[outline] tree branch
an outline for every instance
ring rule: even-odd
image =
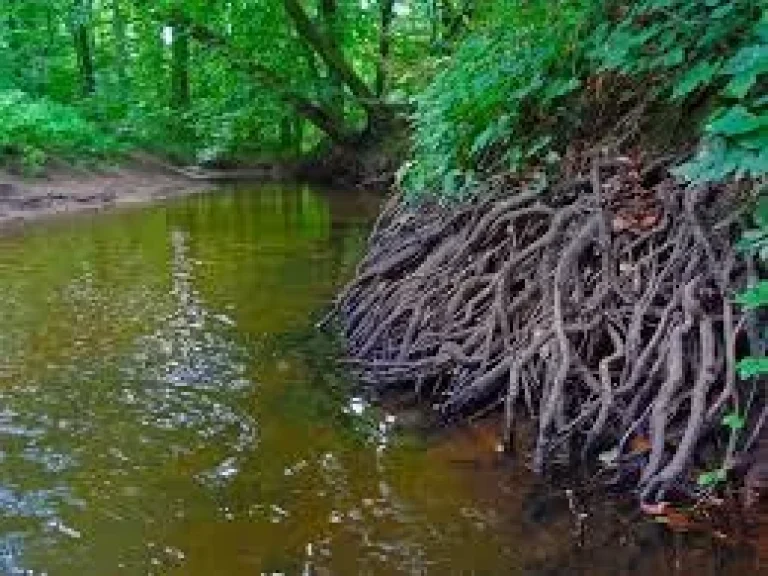
[[[241,69],[256,78],[264,86],[274,91],[275,95],[282,101],[293,108],[297,113],[309,121],[335,142],[344,143],[353,141],[357,135],[345,129],[343,119],[306,97],[288,89],[288,81],[270,68],[242,55],[224,37],[206,27],[192,22],[187,19],[185,23],[192,38],[210,47],[215,48],[227,54],[231,64]]]

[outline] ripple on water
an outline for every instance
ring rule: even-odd
[[[474,492],[466,477],[416,443],[400,443],[394,417],[382,414],[364,398],[348,394],[348,383],[329,357],[335,351],[327,336],[310,331],[310,317],[326,304],[354,266],[365,242],[367,220],[354,210],[354,197],[269,188],[262,190],[190,199],[159,207],[36,231],[0,241],[0,556],[0,574],[44,573],[68,576],[163,573],[202,576],[258,573],[413,574],[509,567],[506,535],[493,535],[498,518],[488,511],[496,505]]]

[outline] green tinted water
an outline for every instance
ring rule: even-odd
[[[701,574],[702,559],[712,558],[711,548],[691,549],[690,562],[651,552],[650,539],[628,536],[611,507],[580,503],[589,512],[584,546],[575,552],[574,521],[560,491],[551,508],[530,498],[531,479],[522,466],[510,467],[497,456],[494,431],[482,425],[433,439],[394,432],[393,417],[359,399],[334,362],[335,349],[329,337],[311,328],[359,258],[378,200],[347,194],[318,193],[305,188],[268,188],[203,195],[127,212],[61,221],[0,238],[0,575],[98,576],[159,574],[199,576],[276,574],[329,575],[382,574]]]
[[[507,534],[498,534],[497,492],[478,496],[475,473],[453,463],[451,457],[408,440],[392,441],[388,420],[351,394],[330,361],[334,348],[310,325],[352,270],[361,253],[375,204],[364,198],[299,189],[265,188],[203,195],[127,212],[57,222],[0,239],[0,573],[68,575],[152,574],[225,575],[272,573],[395,574],[509,566]]]

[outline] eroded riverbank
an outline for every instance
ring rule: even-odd
[[[506,459],[497,451],[498,430],[492,420],[426,435],[415,430],[406,405],[376,406],[361,396],[336,363],[337,348],[311,326],[358,263],[379,198],[268,185],[258,189],[216,191],[114,213],[40,224],[0,238],[0,443],[0,537],[2,574],[176,574],[188,576],[273,573],[294,574],[674,574],[676,562],[693,574],[713,567],[718,542],[691,536],[677,544],[658,527],[638,519],[604,498],[578,499],[578,511],[587,514],[582,538],[574,536],[576,521],[561,487],[541,487],[522,464]],[[746,556],[718,573],[746,574],[755,564]]]

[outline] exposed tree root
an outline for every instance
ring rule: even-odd
[[[599,451],[617,469],[619,478],[639,486],[643,501],[650,502],[698,490],[690,474],[697,456],[696,467],[733,467],[745,442],[763,422],[764,391],[736,380],[737,346],[747,346],[750,319],[732,305],[731,295],[744,284],[747,266],[733,250],[738,200],[723,187],[683,188],[656,166],[654,182],[643,181],[646,211],[629,226],[618,199],[627,182],[620,162],[604,162],[588,175],[542,195],[498,183],[470,205],[449,208],[430,203],[410,207],[393,198],[384,209],[370,239],[369,250],[354,279],[336,302],[352,367],[363,381],[377,387],[412,386],[435,401],[435,408],[447,416],[464,416],[503,402],[510,438],[517,413],[524,407],[539,423],[532,464],[540,471],[566,448],[579,447],[584,458]],[[720,423],[727,412],[746,417],[745,429],[728,432]],[[704,456],[703,446],[717,458]]]

